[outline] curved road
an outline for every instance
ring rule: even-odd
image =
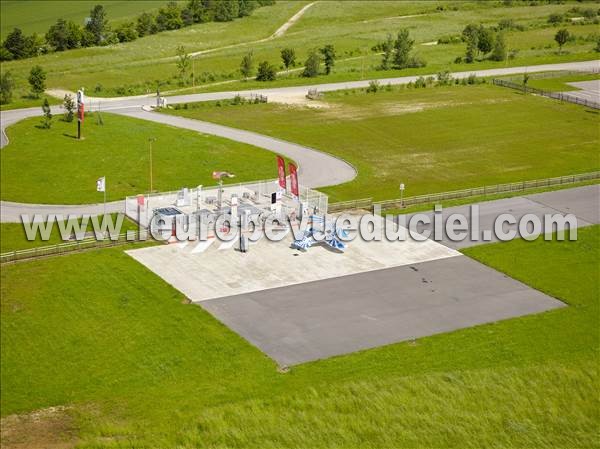
[[[298,162],[300,167],[303,184],[316,187],[351,181],[356,175],[355,169],[344,161],[327,154],[299,145],[259,134],[204,122],[145,111],[142,107],[154,106],[156,100],[152,97],[134,98],[102,99],[100,110],[131,116],[227,138],[277,152]],[[310,89],[316,89],[322,92],[367,87],[371,80],[356,81],[240,91],[230,91],[173,96],[168,97],[169,104],[227,99],[240,95],[247,96],[251,94],[274,95],[303,95]],[[44,215],[49,213],[66,214],[98,213],[101,208],[99,204],[74,206],[52,205],[39,205],[7,202],[1,201],[0,206],[0,222],[19,222],[21,213],[39,213]],[[502,68],[496,69],[456,72],[451,75],[456,78],[464,78],[473,73],[481,77],[563,70],[599,70],[600,60],[578,62]],[[5,133],[6,127],[24,118],[41,115],[41,108],[1,111],[0,116],[1,127],[0,140],[0,149],[8,143]],[[416,80],[418,76],[378,79],[381,84],[405,84]],[[110,204],[106,210],[115,211],[123,210],[123,201],[118,201]],[[59,106],[53,106],[53,113],[61,113],[63,109]]]

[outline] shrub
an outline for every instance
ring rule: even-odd
[[[427,83],[424,77],[422,76],[421,76],[415,81],[414,86],[417,88],[425,88],[427,84]]]
[[[9,104],[12,100],[12,90],[14,86],[14,82],[10,71],[8,71],[1,75],[0,76],[0,104]]]
[[[49,103],[47,98],[45,98],[42,105],[43,117],[42,122],[42,126],[44,129],[48,129],[51,127],[52,121],[52,115]]]
[[[63,100],[63,104],[65,111],[63,119],[67,122],[73,122],[75,107],[76,107],[74,98],[70,95],[66,93]]]
[[[301,75],[304,77],[314,77],[318,76],[320,69],[321,59],[318,53],[314,50],[309,53],[307,60],[305,62],[305,68]]]
[[[564,19],[564,17],[562,14],[554,13],[555,14],[551,14],[548,19],[548,23],[554,25],[562,23]]]
[[[444,71],[438,72],[437,76],[437,80],[438,84],[443,86],[452,84],[452,77],[449,71],[445,70],[447,71]]]
[[[276,68],[267,61],[264,61],[259,64],[258,71],[256,78],[257,81],[272,81],[276,79]]]
[[[44,92],[45,90],[46,73],[38,64],[31,69],[28,79],[33,97],[38,98],[40,94]]]
[[[369,85],[366,90],[366,93],[375,93],[379,90],[380,86],[378,80],[373,80],[369,82]]]
[[[413,55],[415,56],[410,57],[407,63],[406,67],[411,68],[419,68],[424,67],[427,65],[426,61],[419,56],[417,55]]]

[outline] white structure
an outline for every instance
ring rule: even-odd
[[[219,186],[210,187],[200,186],[191,189],[185,188],[179,191],[165,192],[126,197],[126,215],[147,229],[155,215],[159,215],[162,220],[161,230],[166,231],[169,227],[174,226],[175,220],[185,220],[194,215],[216,215],[230,214],[241,219],[251,214],[266,215],[274,213],[282,218],[290,215],[301,218],[303,214],[327,214],[328,200],[327,195],[306,187],[299,186],[300,197],[296,198],[289,193],[282,193],[277,180],[222,185],[221,204],[219,204]]]

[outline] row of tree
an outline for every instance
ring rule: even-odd
[[[487,28],[482,25],[469,24],[463,30],[462,35],[462,39],[466,44],[466,51],[464,59],[465,63],[473,63],[477,57],[481,55],[495,61],[502,61],[507,59],[507,48],[505,38],[503,32],[497,32],[494,28],[488,27]]]
[[[329,44],[321,48],[309,51],[307,58],[304,63],[304,68],[300,75],[304,77],[317,77],[321,72],[321,64],[323,63],[325,67],[324,72],[327,76],[330,74],[335,63],[336,55],[335,49],[333,45]],[[277,73],[277,68],[266,60],[259,63],[256,75],[256,81],[271,81],[276,79]],[[240,66],[240,71],[242,75],[246,80],[254,75],[254,57],[252,51],[243,56]],[[296,65],[296,51],[292,48],[283,48],[280,53],[283,65],[287,71]]]
[[[108,22],[106,10],[102,5],[96,5],[90,12],[90,16],[83,27],[72,21],[60,18],[48,30],[44,37],[37,34],[26,36],[18,27],[8,34],[0,49],[0,60],[22,59],[53,51],[62,51],[75,48],[112,44],[132,41],[140,37],[168,30],[174,30],[197,23],[216,21],[230,21],[236,18],[250,15],[255,8],[262,6],[273,4],[275,0],[189,0],[184,7],[173,1],[160,8],[156,13],[146,12],[139,15],[135,21],[122,23],[113,29]]]

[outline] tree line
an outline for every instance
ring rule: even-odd
[[[27,58],[54,51],[62,51],[70,49],[119,43],[132,41],[140,37],[158,33],[162,31],[179,29],[194,24],[214,21],[223,22],[250,15],[257,7],[275,4],[275,0],[191,0],[183,7],[172,0],[155,12],[143,12],[133,21],[121,23],[114,28],[110,26],[104,6],[99,4],[93,7],[88,18],[83,26],[72,21],[59,18],[48,30],[43,37],[35,33],[29,36],[25,35],[20,28],[14,28],[7,36],[0,48],[0,60],[4,61]]]

